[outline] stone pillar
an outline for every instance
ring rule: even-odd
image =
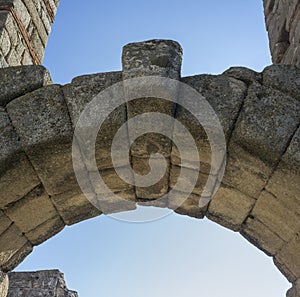
[[[300,65],[300,2],[297,0],[264,0],[265,19],[269,37],[270,47],[273,63],[278,64],[289,64]]]
[[[36,64],[37,65],[42,63],[44,52],[54,19],[56,13],[59,0],[0,0],[0,68],[12,66]]]
[[[65,282],[63,273],[57,270],[48,270],[50,271],[27,272],[14,272],[9,274],[9,281],[10,279],[9,289],[7,297],[28,297],[26,296],[35,297],[47,296],[58,297],[78,297],[78,294],[76,292],[68,290]]]

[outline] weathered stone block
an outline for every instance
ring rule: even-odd
[[[25,66],[9,67],[4,69],[0,69],[0,87],[1,91],[0,98],[0,106],[4,106],[12,100],[33,91],[38,89],[44,86],[52,84],[52,81],[49,72],[42,66],[35,66],[31,65],[29,66]]]
[[[237,122],[236,127],[233,133],[233,141],[241,146],[251,153],[272,166],[276,165],[285,151],[289,143],[291,137],[299,125],[300,101],[284,93],[259,85],[253,85],[249,87],[248,94]]]
[[[112,72],[110,73],[104,73],[82,76],[73,79],[71,84],[64,86],[63,89],[70,114],[73,126],[75,128],[81,114],[90,102],[102,91],[116,83],[120,82],[122,79],[122,72]],[[95,147],[95,156],[98,168],[101,170],[114,167],[111,158],[111,147],[113,139],[118,130],[126,121],[126,106],[124,104],[109,114],[99,130]],[[78,138],[78,143],[85,147],[82,153],[87,159],[86,165],[88,170],[93,170],[89,161],[94,157],[86,148],[85,146],[86,136],[94,131],[92,121],[89,126],[88,124],[85,130],[82,131],[84,138],[80,139],[80,133],[77,134]],[[104,103],[100,102],[96,105],[103,114],[107,111],[108,106],[104,106]],[[125,139],[120,150],[125,150],[124,146],[128,148],[129,146],[128,139]],[[117,164],[118,167],[124,166],[126,161],[121,160],[120,164]]]
[[[51,195],[59,194],[67,191],[77,186],[77,181],[74,172],[72,160],[72,150],[73,132],[68,112],[60,86],[54,85],[43,88],[21,97],[11,102],[7,107],[8,112],[20,138],[23,147],[47,191]]]
[[[161,198],[165,195],[167,194],[169,186],[169,167],[167,167],[165,173],[161,179],[156,183],[148,187],[137,187],[136,185],[136,191],[137,199],[140,199],[142,201],[146,200],[144,201],[151,200]],[[149,159],[147,158],[132,157],[133,169],[134,170],[136,174],[143,176],[148,174],[150,169],[149,164]],[[162,166],[159,164],[163,161],[160,159],[153,159],[154,168],[155,167]],[[168,160],[167,163],[169,163]]]
[[[130,143],[134,143],[131,146],[132,165],[137,174],[143,175],[149,173],[148,160],[147,156],[158,153],[164,156],[168,162],[166,172],[162,179],[154,185],[147,187],[136,187],[136,194],[138,198],[148,200],[160,198],[168,192],[168,180],[170,157],[172,146],[171,140],[160,133],[148,133],[137,138],[133,137],[138,127],[151,128],[151,123],[145,114],[152,112],[167,114],[170,118],[174,118],[175,107],[175,103],[161,98],[141,98],[141,96],[134,100],[127,102],[127,117],[129,120],[134,117],[139,116],[134,123],[128,122],[128,131]],[[182,60],[182,49],[178,43],[170,40],[151,40],[143,42],[127,44],[123,49],[122,61],[123,69],[123,79],[127,79],[145,76],[159,76],[179,80]],[[165,125],[162,128],[167,135],[172,135],[173,127],[173,120],[167,124],[158,122],[156,126]],[[162,162],[158,159],[153,162]],[[125,89],[125,96],[128,95]]]
[[[208,102],[218,117],[218,118],[223,129],[226,141],[228,141],[231,135],[233,127],[244,99],[247,88],[246,84],[239,80],[223,75],[219,76],[205,75],[201,75],[193,77],[189,77],[182,79],[182,81],[197,90]],[[195,116],[202,116],[198,115],[193,116],[189,112],[179,105],[176,110],[176,119],[180,121],[188,129],[196,143],[199,153],[199,158],[201,163],[200,168],[201,172],[208,173],[212,169],[213,174],[217,174],[220,168],[211,168],[212,162],[211,161],[212,156],[211,145],[206,132],[198,121]],[[179,165],[181,164],[179,150],[173,145],[172,152],[172,164]],[[193,168],[197,157],[190,154],[190,160],[184,160]],[[212,144],[217,149],[222,146],[221,138],[217,137],[221,142]],[[175,128],[173,133],[180,137],[185,137],[183,136]],[[208,133],[216,133],[214,127]],[[187,145],[186,153],[189,153],[189,148]],[[204,113],[207,111],[200,111]]]
[[[274,63],[290,64],[294,64],[299,65],[300,60],[299,57],[300,52],[297,52],[297,48],[299,43],[299,36],[297,28],[299,27],[300,19],[300,13],[299,4],[297,0],[284,1],[278,0],[264,0],[265,15],[267,28],[270,42],[270,47],[272,55],[272,59]]]
[[[299,279],[300,273],[300,260],[299,256],[300,252],[300,240],[299,235],[297,232],[293,237],[290,242],[285,245],[275,257],[274,261],[276,265],[285,275],[289,280],[293,282],[298,279]]]
[[[262,79],[262,74],[255,71],[251,69],[244,67],[231,67],[222,74],[242,81],[248,85],[252,84],[253,83],[259,83]]]
[[[30,242],[28,242],[12,256],[1,268],[4,272],[9,272],[15,269],[20,263],[24,261],[24,260],[33,250],[33,248]]]
[[[252,216],[260,221],[272,231],[285,241],[289,241],[293,236],[299,229],[300,225],[299,215],[295,214],[293,210],[289,209],[282,204],[271,194],[266,191],[263,191],[256,203],[251,213]]]
[[[48,239],[52,237],[58,233],[63,229],[65,225],[63,221],[60,216],[56,216],[56,217],[50,219],[38,226],[34,229],[25,234],[27,235],[26,236],[33,246],[34,245],[38,245],[42,243]]]
[[[0,107],[0,183],[0,208],[3,208],[9,204],[21,198],[40,183],[40,182],[33,168],[25,154],[22,150],[20,142],[7,114],[4,109]]]
[[[206,216],[211,220],[218,223],[223,226],[235,231],[239,231],[243,222],[244,222],[253,207],[255,200],[252,198],[234,189],[221,186],[210,203],[207,212]]]
[[[208,174],[200,173],[192,169],[188,168],[184,168],[184,172],[180,178],[181,171],[183,168],[181,167],[172,165],[170,171],[170,188],[173,189],[177,182],[178,184],[183,186],[179,189],[179,191],[185,193],[189,192],[192,188],[192,193],[200,196],[202,195],[205,197],[211,197],[213,193],[214,187],[215,184],[217,180],[217,179],[216,175],[211,184],[206,185],[208,186],[208,191],[204,193],[204,188],[206,184],[208,181]],[[197,182],[195,186],[193,188],[193,184],[191,182],[195,176],[198,176]]]
[[[10,225],[12,225],[13,222],[10,220],[9,219],[1,210],[0,212],[0,235],[6,230],[7,230]]]
[[[101,213],[84,195],[81,191],[71,191],[65,193],[53,196],[51,198],[56,208],[66,224],[71,225],[84,220],[100,215]]]
[[[273,65],[266,67],[262,73],[263,79],[263,85],[276,89],[286,94],[290,94],[290,95],[300,99],[300,68],[294,65]]]
[[[73,126],[74,128],[81,114],[86,107],[94,98],[97,95],[102,91],[116,83],[122,81],[122,72],[107,72],[109,73],[104,73],[85,75],[77,77],[72,79],[72,83],[64,86],[63,89]]]
[[[48,195],[43,188],[40,186],[36,188],[22,199],[17,202],[8,209],[6,211],[7,216],[11,219],[22,232],[27,233],[35,229],[42,224],[53,218],[57,216],[57,213]]]
[[[174,79],[179,79],[180,77],[182,58],[182,48],[177,42],[170,40],[151,40],[143,42],[135,43],[130,43],[123,48],[122,60],[123,68],[123,78],[126,79],[142,76],[159,76],[168,77]]]
[[[266,226],[257,219],[249,216],[245,222],[242,227],[241,234],[249,241],[261,250],[263,250],[267,255],[272,256],[276,254],[281,248],[285,243],[279,236],[272,231]]]
[[[207,208],[207,204],[204,208],[199,206],[200,197],[199,195],[191,194],[186,197],[187,195],[188,194],[174,191],[168,194],[168,208],[172,209],[177,213],[182,215],[186,215],[192,217],[200,219],[204,218]]]
[[[53,297],[78,297],[77,293],[73,291],[68,290],[65,282],[63,273],[57,270],[51,270],[47,271],[27,272],[15,272],[9,273],[9,288],[8,297],[27,297],[25,296],[38,297],[44,296]]]
[[[102,212],[105,214],[109,214],[127,211],[135,210],[136,208],[136,204],[135,193],[131,190],[128,191],[116,192],[115,195],[109,194],[97,194],[96,198],[93,202],[96,207]]]
[[[97,183],[98,172],[90,172],[89,175],[92,183],[94,187],[96,195],[97,194],[107,194],[113,192],[117,192],[130,191],[132,192],[132,196],[134,196],[134,191],[133,186],[124,181],[123,179],[119,177],[119,176],[114,169],[106,169],[108,170],[104,170],[100,171],[100,174],[104,182],[108,188],[108,192],[105,188],[102,188],[100,184]],[[128,168],[124,167],[120,168],[118,168],[119,172],[123,175],[130,175],[130,172],[128,172]],[[130,180],[133,181],[133,179]]]
[[[224,177],[223,177],[222,181],[224,184],[236,189],[254,198],[258,198],[260,194],[267,182],[272,172],[272,168],[264,162],[259,159],[254,155],[245,150],[241,147],[233,143],[231,143],[228,148],[228,153],[227,160]]]
[[[300,145],[300,127],[295,134],[279,165],[276,170],[273,174],[266,188],[270,192],[275,195],[278,200],[288,208],[294,211],[300,216],[300,195],[299,197],[300,189],[300,153],[299,149]]]
[[[24,246],[28,243],[27,239],[23,236],[15,224],[12,224],[6,231],[0,235],[0,266],[2,269],[4,265],[12,259],[14,255],[18,253],[22,248]]]

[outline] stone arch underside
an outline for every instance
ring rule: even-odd
[[[144,75],[157,75],[177,79],[194,88],[207,98],[219,117],[224,130],[228,147],[226,171],[220,189],[207,207],[199,209],[198,202],[209,172],[210,151],[206,137],[201,128],[186,110],[179,106],[159,100],[142,99],[119,108],[104,124],[98,138],[96,153],[97,163],[102,176],[113,191],[123,197],[127,202],[116,206],[111,197],[99,189],[94,189],[98,197],[115,211],[127,208],[130,200],[133,209],[136,203],[146,205],[174,208],[171,201],[177,201],[184,193],[178,193],[166,201],[157,203],[157,199],[173,187],[179,175],[181,162],[175,146],[167,140],[151,135],[135,143],[131,150],[132,167],[138,172],[144,174],[148,171],[148,149],[163,153],[168,161],[168,169],[163,179],[151,188],[132,187],[121,181],[115,173],[109,158],[110,141],[119,126],[133,116],[144,112],[155,111],[163,112],[181,121],[191,132],[200,151],[201,169],[198,182],[192,194],[175,212],[198,218],[206,217],[241,234],[256,246],[274,259],[275,264],[293,285],[288,297],[300,297],[300,259],[299,218],[300,214],[299,151],[300,134],[299,129],[299,69],[295,66],[269,66],[261,74],[245,68],[231,68],[220,75],[199,75],[191,77],[180,78],[180,47],[172,42],[154,41],[150,46],[145,43],[125,46],[123,57],[123,70],[119,72],[103,73],[74,78],[71,84],[63,86],[53,85],[48,71],[40,66],[28,66],[0,69],[0,293],[1,297],[6,295],[4,276],[21,262],[36,246],[60,231],[66,226],[102,214],[83,195],[77,183],[72,166],[71,146],[75,125],[84,106],[100,91],[124,79]],[[0,67],[41,63],[59,0],[1,0],[0,5]],[[299,1],[264,0],[264,6],[273,62],[299,65]],[[95,172],[89,172],[86,182],[92,182]],[[189,171],[193,174],[193,160],[190,160]],[[184,181],[189,185],[189,174]]]
[[[178,193],[164,202],[157,203],[156,199],[167,193],[174,185],[179,174],[181,165],[179,153],[170,141],[152,134],[136,142],[131,148],[132,166],[137,173],[145,174],[148,170],[148,153],[152,148],[166,157],[168,166],[165,176],[154,186],[147,188],[132,187],[121,180],[114,171],[110,158],[111,141],[119,127],[132,117],[145,112],[154,111],[166,113],[182,122],[192,134],[200,151],[201,167],[198,182],[191,195],[175,212],[197,218],[205,217],[237,232],[274,259],[274,263],[294,286],[290,294],[298,294],[300,283],[300,157],[299,153],[300,133],[300,70],[296,66],[278,65],[269,66],[260,73],[241,67],[231,68],[220,75],[201,75],[180,78],[181,58],[181,49],[177,42],[154,40],[127,45],[123,51],[123,71],[88,75],[74,78],[71,83],[63,86],[52,84],[48,71],[41,66],[23,66],[0,69],[0,86],[3,91],[0,95],[0,266],[2,272],[11,271],[37,246],[67,226],[101,214],[85,197],[79,187],[74,173],[72,161],[72,145],[74,128],[83,109],[100,91],[124,79],[140,76],[155,75],[178,79],[199,91],[208,101],[217,113],[225,133],[227,145],[227,161],[225,175],[218,191],[207,207],[199,208],[199,199],[208,176],[210,165],[210,150],[206,135],[198,124],[184,108],[163,100],[144,98],[121,106],[105,121],[98,135],[96,146],[96,158],[99,171],[109,188],[127,201],[132,201],[133,208],[138,204],[172,208],[172,202],[180,198],[183,193]],[[94,188],[96,196],[108,205],[113,204],[110,195]],[[120,204],[112,211],[124,211],[124,205]],[[86,181],[91,182],[95,173],[90,171]],[[188,170],[193,173],[193,159]],[[189,175],[184,182],[189,183]]]

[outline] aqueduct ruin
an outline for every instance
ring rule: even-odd
[[[230,68],[221,75],[198,75],[191,77],[181,77],[182,50],[178,43],[166,40],[154,40],[130,44],[123,48],[122,71],[89,75],[74,78],[71,83],[63,86],[53,84],[49,72],[40,65],[59,0],[0,0],[0,109],[0,282],[0,296],[7,296],[7,273],[11,271],[38,245],[58,233],[66,226],[99,215],[103,212],[90,203],[81,191],[74,173],[72,158],[72,145],[75,126],[83,109],[99,92],[126,79],[153,75],[178,80],[190,86],[203,95],[214,109],[223,127],[227,145],[227,160],[224,177],[214,198],[204,207],[199,207],[199,199],[210,173],[211,163],[211,153],[206,134],[190,113],[179,104],[175,104],[162,99],[144,98],[122,105],[109,116],[101,127],[96,144],[96,158],[99,171],[109,188],[123,198],[127,203],[116,206],[110,195],[94,187],[94,193],[106,205],[114,205],[113,211],[123,211],[134,208],[138,204],[173,208],[172,204],[184,194],[185,188],[157,204],[157,199],[174,187],[180,174],[182,163],[177,148],[167,139],[152,133],[134,143],[130,150],[132,166],[135,171],[143,175],[149,171],[148,161],[150,152],[160,152],[167,159],[167,170],[162,179],[152,187],[135,187],[124,182],[116,173],[110,157],[110,151],[113,138],[118,129],[130,118],[148,112],[160,112],[177,119],[186,126],[193,136],[200,153],[201,169],[197,183],[187,200],[175,211],[181,214],[199,218],[205,217],[239,233],[273,259],[276,266],[292,284],[292,289],[287,293],[288,297],[300,296],[300,127],[300,19],[299,1],[264,0],[266,17],[274,63],[282,63],[269,66],[260,73],[241,67]],[[194,169],[192,157],[188,162],[183,182],[189,184]],[[94,172],[87,172],[85,183],[93,183]]]

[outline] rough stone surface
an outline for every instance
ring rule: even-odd
[[[9,282],[8,275],[0,271],[0,297],[6,297],[8,292]]]
[[[260,196],[251,213],[254,218],[256,218],[264,224],[271,230],[281,238],[285,241],[288,242],[299,229],[300,225],[299,215],[295,214],[292,210],[287,208],[283,205],[272,195],[266,191],[263,191]]]
[[[274,257],[275,264],[295,286],[288,294],[295,294],[299,277],[299,181],[299,144],[300,104],[298,90],[299,71],[293,66],[269,66],[261,73],[238,67],[232,68],[220,75],[200,75],[181,79],[206,97],[218,115],[228,144],[225,175],[219,190],[209,204],[204,207],[199,204],[211,165],[211,155],[206,133],[191,115],[182,108],[154,98],[142,98],[142,103],[133,102],[122,106],[111,114],[99,133],[96,149],[97,166],[103,179],[110,189],[109,193],[96,184],[97,171],[83,170],[82,177],[95,204],[91,203],[83,194],[74,175],[71,150],[75,126],[82,111],[96,94],[124,78],[155,74],[167,77],[174,75],[178,58],[174,63],[151,67],[156,51],[146,42],[124,48],[123,72],[117,72],[91,75],[75,78],[71,84],[62,87],[55,85],[43,87],[11,100],[5,108],[0,108],[0,136],[1,144],[0,196],[0,267],[4,272],[13,270],[32,250],[32,246],[40,244],[61,230],[66,224],[70,225],[97,215],[135,209],[137,204],[172,208],[177,213],[197,218],[206,217],[224,226],[240,233],[252,243],[267,254]],[[180,155],[170,140],[147,134],[142,142],[139,138],[131,147],[121,148],[128,150],[130,163],[136,173],[146,175],[149,171],[149,155],[154,152],[160,152],[167,160],[167,169],[164,176],[156,185],[146,188],[129,185],[117,176],[110,159],[110,145],[115,133],[129,118],[149,111],[162,112],[178,119],[188,128],[195,140],[200,152],[201,165],[196,186],[190,194],[188,189],[195,170],[194,159],[190,158],[187,168],[181,166]],[[149,56],[131,71],[131,61],[142,58],[138,50]],[[176,52],[176,44],[155,41],[159,49],[174,46]],[[178,181],[183,182],[182,190],[168,194]],[[83,158],[81,150],[76,146],[74,152],[77,157]],[[128,174],[128,168],[120,163],[117,168]],[[185,175],[179,178],[179,173],[183,170],[187,171]],[[127,127],[129,144],[130,130],[136,127]],[[219,168],[212,168],[216,178]],[[104,113],[108,106],[99,106]],[[166,194],[165,200],[156,200]],[[211,196],[207,195],[205,199],[209,202]],[[178,208],[182,197],[186,198]],[[112,193],[118,194],[117,201]],[[82,139],[76,139],[76,145]],[[171,69],[168,74],[166,67]],[[181,78],[178,71],[177,79]],[[32,182],[33,175],[36,179]]]
[[[0,146],[0,208],[5,208],[8,204],[16,201],[21,198],[36,186],[39,184],[39,180],[33,168],[24,152],[22,151],[21,144],[7,114],[4,109],[0,107],[0,140],[3,145]]]
[[[15,272],[9,273],[9,289],[7,297],[71,297],[78,297],[77,293],[68,289],[65,282],[63,273],[57,270],[50,270],[48,271],[26,272]]]
[[[36,229],[50,220],[57,216],[56,210],[51,202],[49,197],[41,186],[36,188],[22,199],[17,202],[11,207],[6,211],[7,216],[11,219],[22,232],[26,234],[31,231],[31,234],[29,234],[33,241],[38,240],[37,236],[38,237]],[[50,232],[46,229],[42,230],[41,235],[47,237],[47,233]]]
[[[245,222],[243,223],[242,228],[241,234],[249,241],[258,247],[268,255],[273,256],[280,250],[285,243],[286,242],[277,235],[277,234],[272,231],[258,219],[253,216],[249,216]]]
[[[52,81],[49,73],[47,69],[42,66],[18,66],[16,67],[11,67],[0,69],[0,87],[1,91],[0,96],[0,106],[4,106],[12,100],[32,91],[36,90],[44,86],[52,84]]]
[[[300,296],[300,278],[299,280],[295,282],[293,288],[292,288],[288,291],[286,296],[289,297],[296,297]]]
[[[19,253],[22,249],[28,242],[26,238],[22,235],[20,231],[15,225],[11,225],[5,232],[0,235],[0,266],[3,271],[3,266],[5,265],[10,261],[12,260],[15,255]]]
[[[276,63],[300,65],[300,5],[298,0],[264,0],[264,5],[266,25],[268,32],[273,62]]]
[[[51,0],[44,1],[26,0],[2,0],[0,4],[2,7],[6,7],[6,9],[0,11],[0,67],[14,66],[34,64],[41,64],[44,54],[44,52],[54,19],[59,1],[55,2]]]
[[[59,194],[73,188],[77,183],[73,168],[72,159],[72,151],[73,131],[64,97],[60,86],[52,85],[38,90],[18,98],[10,103],[7,107],[8,112],[16,129],[23,147],[48,193],[51,195]]]
[[[300,261],[299,257],[300,251],[300,237],[299,233],[296,233],[295,234],[291,240],[285,245],[275,257],[275,263],[279,269],[283,272],[288,279],[293,282],[298,279],[299,279],[300,273]],[[298,228],[297,232],[299,232],[300,228]]]
[[[248,94],[245,100],[242,111],[239,116],[233,136],[234,141],[251,153],[254,154],[271,166],[278,163],[282,155],[285,151],[300,122],[299,113],[300,115],[300,101],[282,92],[259,85],[253,85],[249,87]]]
[[[168,77],[174,79],[180,79],[182,56],[182,48],[177,42],[170,40],[150,40],[148,41],[128,44],[123,49],[122,61],[123,67],[123,78],[126,79],[140,76],[159,75],[157,76]]]
[[[240,231],[242,223],[244,222],[255,203],[254,199],[239,192],[233,189],[221,186],[215,196],[210,203],[208,209],[206,216],[211,220],[216,222],[226,227],[235,231]]]
[[[143,76],[159,76],[172,79],[180,79],[181,72],[182,52],[180,45],[176,42],[168,40],[152,40],[143,42],[128,44],[123,49],[122,61],[123,69],[123,79],[128,79]],[[148,133],[136,139],[131,147],[132,163],[134,170],[139,174],[145,174],[149,173],[147,156],[151,154],[158,153],[162,155],[167,159],[168,167],[165,175],[159,182],[152,186],[146,188],[136,187],[136,194],[138,198],[151,200],[163,197],[167,193],[168,187],[168,175],[172,145],[170,139],[162,135],[155,133]],[[127,102],[127,118],[129,119],[147,112],[158,112],[174,117],[175,107],[174,103],[166,100],[154,98],[139,98],[138,100],[134,100]],[[173,128],[173,124],[164,127],[165,132],[171,135]],[[128,128],[130,141],[135,140],[130,138],[131,130],[135,130],[136,126],[129,123]],[[145,125],[145,121],[142,117],[136,125],[139,126]]]
[[[279,201],[294,212],[300,215],[300,154],[299,150],[300,144],[300,127],[295,134],[288,148],[282,158],[276,170],[269,181],[267,186],[267,190],[273,194]]]
[[[100,215],[102,213],[95,206],[90,203],[87,199],[82,192],[75,191],[73,192],[72,191],[57,195],[50,197],[63,220],[67,225],[71,225],[90,218]]]

